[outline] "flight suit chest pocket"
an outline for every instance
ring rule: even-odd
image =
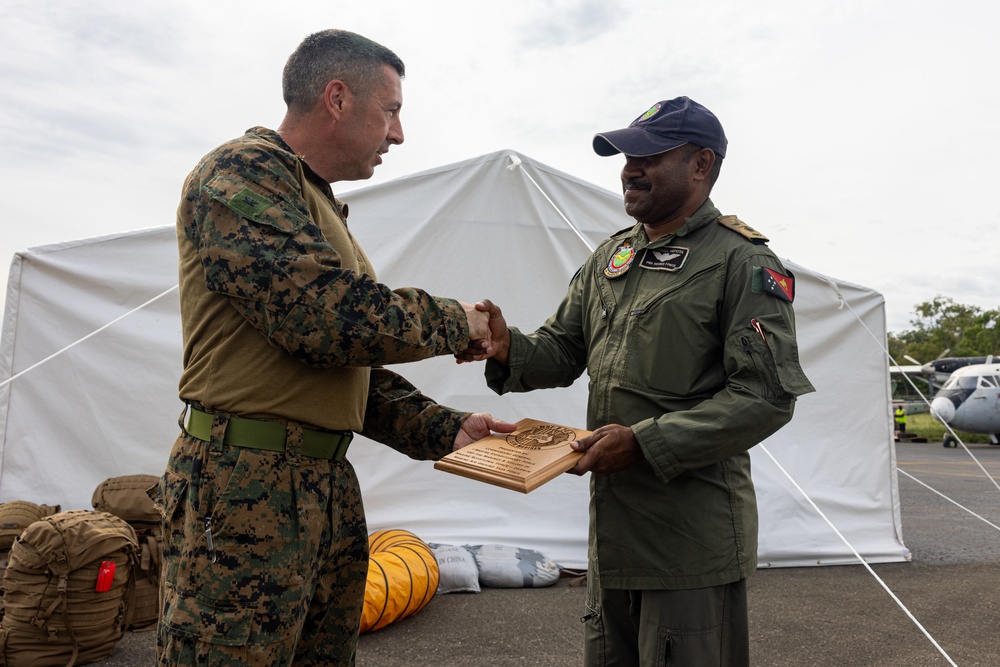
[[[641,284],[651,289],[640,289],[630,303],[619,307],[619,316],[628,318],[622,379],[623,384],[639,388],[648,388],[670,396],[683,397],[700,394],[712,387],[718,387],[723,380],[715,294],[712,267],[687,276],[665,275],[652,272]]]

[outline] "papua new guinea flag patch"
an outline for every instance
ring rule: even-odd
[[[786,275],[774,270],[764,267],[753,267],[752,292],[757,293],[767,293],[777,297],[792,304],[794,297],[794,277],[790,272]]]

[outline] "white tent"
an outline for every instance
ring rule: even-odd
[[[18,499],[61,504],[64,509],[88,507],[94,487],[109,476],[138,473],[160,474],[177,431],[176,419],[182,407],[175,393],[181,358],[176,282],[176,243],[172,226],[36,248],[16,255],[11,266],[0,351],[0,501]],[[348,193],[351,226],[377,268],[380,281],[393,286],[419,285],[433,293],[471,301],[489,297],[501,305],[510,323],[531,331],[553,311],[573,273],[599,241],[628,224],[619,196],[510,151],[502,151]],[[797,277],[796,309],[803,366],[818,392],[801,398],[793,422],[753,452],[754,477],[760,498],[762,567],[852,563],[854,556],[780,469],[784,469],[845,537],[870,563],[909,560],[901,535],[887,365],[878,342],[885,339],[884,299],[874,290],[827,278],[789,262]],[[348,454],[361,476],[370,529],[406,528],[428,541],[457,544],[498,543],[538,549],[567,568],[586,566],[588,479],[565,475],[525,495],[444,473],[359,437]],[[448,357],[397,367],[428,395],[456,408],[489,412],[509,420],[531,417],[574,426],[584,426],[586,377],[569,388],[498,397],[485,387],[481,364],[458,365]]]

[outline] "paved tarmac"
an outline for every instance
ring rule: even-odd
[[[1000,490],[963,449],[944,449],[940,443],[898,443],[897,447],[903,538],[913,557],[912,562],[871,566],[942,649],[937,648],[863,566],[763,569],[748,580],[752,661],[755,667],[899,667],[949,665],[997,667],[1000,657],[1000,529],[974,517],[906,475],[911,475],[991,522],[1000,525]],[[416,615],[361,637],[357,662],[360,667],[530,667],[576,666],[582,664],[582,616],[584,612],[585,588],[566,578],[552,587],[541,589],[483,589],[482,593],[438,595]],[[155,663],[153,633],[129,633],[102,665],[130,667]],[[1000,447],[969,445],[990,476],[1000,479]]]

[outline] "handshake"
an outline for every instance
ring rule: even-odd
[[[492,358],[502,364],[507,365],[510,342],[509,330],[500,308],[487,299],[485,299],[475,304],[461,303],[466,313],[470,331],[470,342],[467,349],[455,355],[457,363],[481,361]]]

